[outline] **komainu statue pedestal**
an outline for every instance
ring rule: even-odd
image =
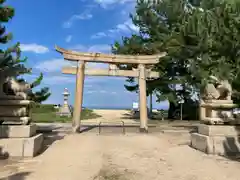
[[[227,80],[219,80],[213,76],[214,77],[210,77],[215,81],[213,83],[207,84],[201,100],[200,101],[199,110],[201,126],[200,124],[197,132],[191,134],[191,147],[206,153],[226,156],[238,156],[240,153],[240,128],[239,124],[238,119],[234,117],[233,113],[233,109],[237,107],[231,99],[232,92],[232,88]]]
[[[0,139],[1,155],[13,157],[33,157],[35,156],[41,151],[43,142],[43,136],[42,134],[38,134],[36,133],[37,127],[34,123],[29,125],[1,125],[0,128]]]
[[[233,115],[233,109],[237,106],[230,100],[211,100],[200,103],[200,122],[202,123],[198,128],[197,132],[191,134],[191,146],[195,149],[199,150],[208,154],[212,154],[226,156],[235,156],[240,154],[240,128],[239,124]]]
[[[192,133],[191,136],[191,146],[195,149],[199,150],[208,154],[220,155],[225,156],[236,156],[240,155],[240,143],[239,139],[240,135],[240,126],[217,125],[210,125],[200,124],[198,128],[198,132],[196,133]]]

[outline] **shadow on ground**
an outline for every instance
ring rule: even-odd
[[[38,155],[42,154],[43,153],[55,142],[63,139],[66,134],[60,134],[59,132],[55,131],[50,131],[46,132],[47,131],[43,132],[44,139],[43,144],[42,150],[40,151]]]
[[[198,131],[198,126],[196,125],[173,125],[170,127],[184,129],[185,130],[189,130],[190,133],[194,133]]]
[[[235,127],[236,133],[237,131],[237,136],[235,137],[226,137],[225,140],[224,145],[223,143],[225,154],[225,156],[229,159],[240,162],[240,125],[236,125]]]
[[[121,119],[130,119],[134,120],[139,121],[140,117],[140,113],[138,112],[134,113],[128,112],[130,113],[123,113]],[[148,118],[152,120],[161,120],[162,118],[162,116],[155,112],[152,112],[150,116],[150,114],[148,114]]]
[[[3,152],[2,147],[0,147],[0,160],[5,160],[9,158],[9,153],[7,152]]]
[[[0,129],[1,133],[0,131],[1,136],[0,141],[1,139],[2,138],[6,138],[8,136],[9,132],[8,126],[2,125],[1,124]],[[0,147],[0,160],[5,160],[9,158],[9,153],[7,152],[3,152],[3,147]]]
[[[109,124],[106,124],[102,125],[100,127],[95,125],[84,126],[84,127],[82,126],[80,133],[86,133],[103,134],[122,134],[135,133],[139,133],[139,125],[126,125],[122,126],[122,125]],[[157,133],[161,132],[157,126],[156,125],[152,125],[148,127],[148,133]]]
[[[89,126],[82,126],[80,132],[81,133],[90,132],[90,131],[98,128],[99,127],[95,125],[91,125]]]
[[[139,122],[140,116],[139,114],[135,114],[128,112],[130,113],[123,113],[121,118],[119,119],[127,119],[138,120]]]
[[[31,173],[29,172],[18,172],[20,173],[16,173],[3,178],[0,178],[0,180],[24,180],[26,176],[27,176]]]
[[[50,132],[55,131],[61,128],[61,126],[55,126],[54,124],[52,125],[47,125],[43,126],[39,125],[41,126],[38,125],[37,129],[37,133],[52,133]]]

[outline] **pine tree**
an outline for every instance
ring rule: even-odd
[[[183,22],[180,33],[176,33],[172,34],[167,46],[174,52],[176,57],[180,57],[185,55],[185,62],[188,66],[188,71],[190,76],[186,76],[189,82],[200,95],[202,87],[208,82],[208,78],[210,75],[214,75],[220,78],[229,80],[232,84],[234,93],[233,94],[233,98],[235,102],[240,102],[240,86],[239,81],[240,75],[239,73],[240,57],[239,51],[240,45],[240,5],[239,1],[233,1],[203,0],[198,2],[198,6],[192,9],[190,14],[187,18],[186,24]]]
[[[20,76],[18,75],[23,75],[27,73],[29,74],[31,73],[31,69],[25,67],[24,62],[26,62],[27,58],[21,59],[21,54],[20,43],[18,42],[13,46],[9,48],[4,49],[0,49],[0,80],[1,86],[6,78],[7,77],[14,77],[20,82],[25,80],[21,78],[17,78]],[[0,0],[0,43],[5,46],[12,40],[12,33],[7,33],[4,24],[8,22],[13,18],[15,13],[14,8],[13,8],[9,6],[5,5],[5,0]],[[33,92],[29,92],[29,95],[31,99],[37,102],[41,102],[45,100],[51,95],[49,92],[49,88],[44,87],[39,91],[35,93]],[[33,88],[39,85],[43,78],[42,72],[39,77],[31,84],[32,89]]]
[[[168,55],[164,58],[153,68],[160,72],[160,78],[152,81],[148,81],[148,86],[153,88],[157,93],[159,100],[169,99],[170,105],[170,111],[174,108],[174,104],[180,96],[188,102],[195,91],[200,95],[202,87],[207,83],[209,75],[214,75],[222,79],[228,79],[233,85],[236,97],[240,88],[239,82],[240,78],[239,69],[240,55],[239,51],[240,35],[240,13],[239,15],[240,8],[239,1],[197,0],[163,0],[153,6],[148,4],[143,1],[139,1],[136,7],[136,15],[132,16],[133,22],[140,29],[140,33],[129,38],[123,38],[122,43],[116,43],[113,51],[114,53],[137,54],[152,54],[165,51]],[[181,85],[181,90],[177,90],[173,88],[176,83]],[[133,90],[138,87],[131,86],[128,90]],[[132,69],[131,65],[127,67]],[[128,81],[133,82],[130,78]]]
[[[136,8],[136,14],[131,16],[134,24],[140,29],[140,33],[137,35],[132,35],[130,38],[124,37],[121,43],[117,42],[113,48],[113,53],[124,54],[131,54],[135,55],[142,54],[147,55],[156,54],[160,52],[166,52],[169,54],[160,60],[160,62],[152,69],[159,72],[160,78],[149,80],[147,82],[147,89],[156,92],[159,101],[165,100],[169,100],[170,106],[169,116],[171,116],[173,110],[176,104],[180,97],[189,98],[191,91],[186,84],[184,79],[187,72],[184,62],[173,54],[176,52],[172,52],[172,49],[168,48],[168,43],[173,33],[179,33],[182,24],[186,18],[187,14],[188,14],[185,9],[188,5],[188,1],[176,0],[163,0],[158,3],[160,4],[150,5],[144,1],[138,1]],[[176,84],[183,84],[184,89],[180,90],[176,89]],[[129,90],[134,90],[139,86],[135,85],[133,86],[125,86]],[[132,83],[133,79],[129,78],[128,82]],[[127,68],[131,69],[133,65],[128,65]]]
[[[42,88],[40,91],[37,91],[31,95],[30,96],[33,101],[40,104],[41,103],[44,101],[45,101],[50,97],[51,93],[49,92],[49,88],[47,87]]]
[[[44,101],[45,101],[50,97],[51,93],[50,94],[49,89],[48,87],[44,87],[42,88],[38,91],[32,92],[34,91],[30,91],[28,95],[30,99],[31,100],[35,102],[40,104]],[[41,73],[39,77],[31,84],[32,89],[33,89],[40,85],[43,79],[43,74]],[[22,79],[18,79],[19,82],[24,81],[26,81],[23,78]]]
[[[5,76],[17,76],[21,74],[28,73],[30,72],[30,69],[26,68],[22,63],[26,61],[26,57],[22,60],[21,61],[21,56],[20,43],[16,43],[15,45],[9,48],[5,49],[0,49],[0,72],[1,76],[0,78],[3,79],[7,77]],[[12,7],[5,5],[5,0],[0,0],[0,43],[4,45],[8,43],[8,42],[12,40],[12,35],[11,33],[7,33],[4,24],[8,22],[13,18],[14,14],[14,10]]]
[[[189,37],[190,31],[192,34],[198,41],[198,49],[195,53],[194,57],[189,62],[191,68],[191,74],[192,74],[199,79],[204,79],[204,76],[215,75],[222,79],[226,79],[233,83],[233,87],[235,90],[234,83],[237,79],[238,82],[240,60],[239,56],[240,40],[239,33],[240,35],[240,21],[239,17],[240,13],[240,5],[238,1],[233,2],[225,1],[218,1],[214,0],[208,1],[205,0],[200,3],[201,11],[197,10],[194,13],[189,19],[189,24],[185,26],[185,36]],[[189,49],[187,46],[184,48]]]

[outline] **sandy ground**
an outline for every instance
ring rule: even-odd
[[[98,136],[98,135],[87,133],[86,134],[68,135],[63,139],[56,142],[52,145],[41,155],[33,159],[17,164],[14,172],[11,176],[7,175],[11,172],[4,172],[0,173],[0,179],[33,180],[113,180],[158,180],[162,179],[167,180],[239,180],[240,176],[239,167],[240,169],[240,163],[216,156],[208,156],[191,148],[187,145],[189,137],[187,133],[175,135],[155,134],[141,135],[143,134],[129,134],[124,136],[115,134]]]
[[[101,116],[101,117],[88,120],[82,120],[83,123],[87,122],[86,123],[90,121],[91,122],[108,121],[116,122],[123,121],[137,122],[133,120],[128,119],[132,116],[130,116],[130,111],[128,110],[101,110],[97,109],[96,111],[94,108],[93,112],[97,114]]]
[[[46,136],[45,143],[45,147],[49,146],[42,154],[32,159],[19,160],[4,167],[0,165],[0,180],[240,180],[240,163],[236,161],[232,161],[222,157],[216,156],[210,156],[195,150],[189,147],[189,133],[171,133],[163,134],[159,132],[149,133],[151,134],[128,133],[124,135],[115,132],[99,134],[96,131],[79,134],[66,134],[65,130],[70,129],[69,125],[64,126],[59,124],[58,126],[62,126],[63,132],[59,128],[56,132]],[[101,120],[119,120],[126,111],[117,111],[97,110],[96,113],[102,115]]]
[[[93,111],[97,114],[98,114],[103,117],[100,118],[108,120],[109,119],[121,119],[124,115],[125,114],[129,113],[129,111],[127,110],[104,110],[94,109]]]
[[[125,124],[136,124],[136,125],[140,123],[139,116],[138,118],[134,117],[133,116],[130,111],[131,110],[104,110],[94,109],[93,111],[97,114],[101,116],[102,117],[92,119],[82,120],[82,124],[84,125],[89,124],[94,124],[98,125],[100,123],[98,122],[103,122],[103,124],[108,123],[108,122],[111,123],[121,124],[123,120]],[[148,121],[149,125],[154,124],[158,121],[155,120],[150,120]],[[160,116],[159,119],[161,119]]]

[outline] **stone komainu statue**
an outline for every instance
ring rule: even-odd
[[[29,84],[24,81],[22,81],[18,80],[13,77],[6,77],[4,80],[0,81],[0,124],[5,123],[9,123],[13,124],[14,123],[26,125],[30,123],[31,123],[31,105],[32,101],[28,100],[28,96],[31,91],[32,87],[32,84]]]
[[[220,80],[214,76],[210,76],[211,80],[215,81],[212,83],[207,84],[204,90],[204,94],[203,99],[208,100],[231,100],[232,92],[232,87],[228,81],[229,80]]]
[[[8,77],[3,85],[3,91],[7,96],[11,95],[10,96],[20,97],[19,98],[24,100],[28,99],[28,95],[31,91],[32,85],[27,83],[24,81],[18,81],[14,78],[10,78]]]

